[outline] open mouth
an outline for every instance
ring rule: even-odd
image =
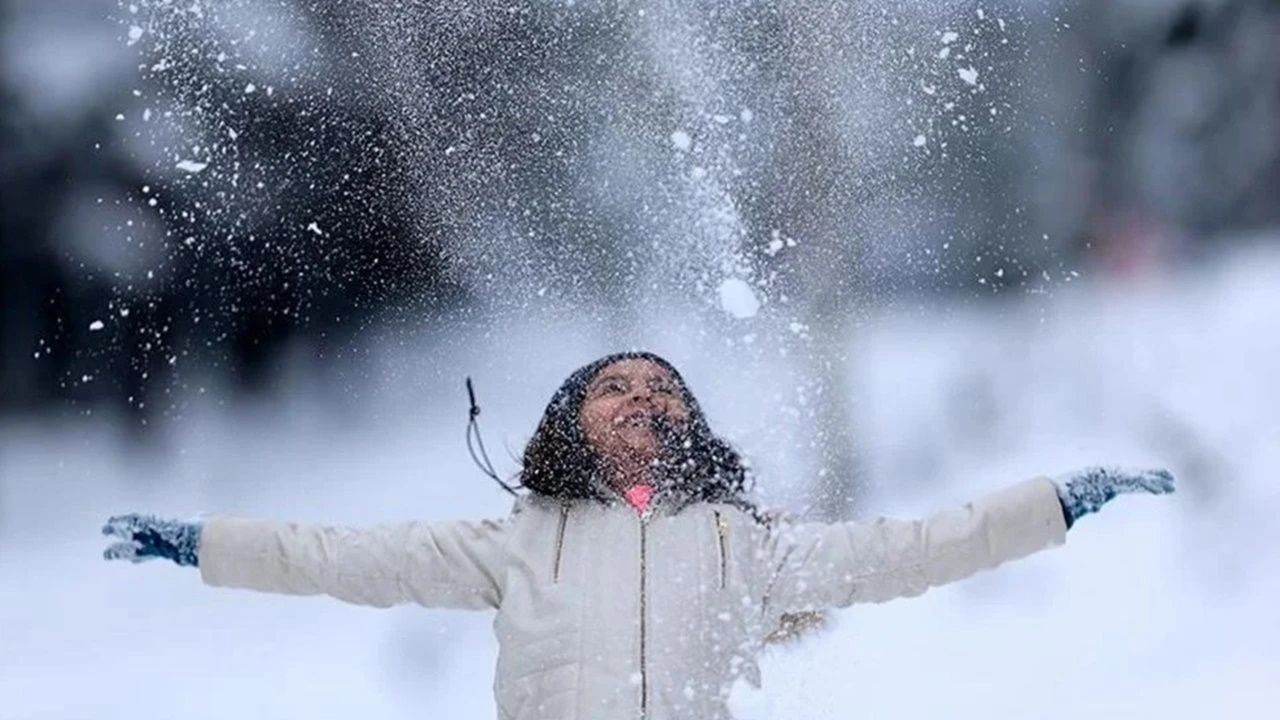
[[[655,415],[648,411],[640,410],[626,414],[615,419],[614,424],[619,425],[637,427],[651,427],[654,421]]]

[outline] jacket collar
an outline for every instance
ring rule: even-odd
[[[610,509],[622,509],[635,514],[635,508],[619,493],[612,486],[598,482],[592,485],[596,497],[566,499],[533,492],[527,492],[516,499],[512,511],[517,512],[528,506],[557,507],[566,503],[596,505]],[[695,503],[696,499],[672,487],[655,486],[653,495],[644,514],[647,518],[657,515],[674,515]]]

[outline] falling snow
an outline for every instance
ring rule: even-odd
[[[760,308],[760,302],[750,286],[740,278],[727,278],[720,283],[718,291],[721,308],[727,313],[735,318],[744,319],[754,317]]]
[[[330,316],[362,324],[375,314],[413,322],[458,288],[484,299],[493,313],[518,313],[616,295],[659,300],[748,326],[731,340],[767,352],[796,352],[795,339],[822,335],[789,329],[790,318],[810,316],[826,297],[853,298],[850,287],[882,271],[974,277],[973,255],[928,256],[917,249],[931,227],[962,234],[967,251],[983,241],[976,228],[955,228],[942,203],[896,218],[882,210],[918,191],[949,198],[950,188],[976,187],[972,159],[1021,118],[973,89],[1006,79],[1019,57],[1017,26],[972,13],[909,13],[864,20],[859,34],[833,36],[841,62],[806,61],[795,47],[740,43],[732,28],[752,26],[749,14],[718,17],[646,7],[646,28],[687,27],[691,42],[672,44],[578,5],[556,6],[526,38],[503,44],[508,15],[481,2],[462,14],[429,4],[360,4],[332,12],[347,24],[323,41],[305,31],[321,20],[315,11],[289,2],[274,16],[248,0],[213,4],[138,3],[121,27],[138,59],[136,103],[114,109],[140,157],[170,158],[176,173],[161,172],[135,203],[146,211],[148,231],[128,230],[150,265],[138,268],[117,306],[146,307],[147,292],[221,291],[236,299],[191,314],[225,347],[249,312],[301,327]],[[538,54],[548,37],[586,23],[598,41],[582,58]],[[850,88],[852,102],[833,107],[782,79],[804,61],[815,86]],[[818,11],[796,5],[794,22],[821,26]],[[317,314],[327,295],[360,308]],[[828,117],[830,138],[796,120]],[[139,325],[168,320],[134,312]],[[413,28],[434,27],[431,44]],[[469,37],[466,53],[451,42]]]

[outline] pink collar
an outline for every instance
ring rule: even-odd
[[[654,492],[651,485],[644,483],[638,483],[627,490],[624,494],[625,499],[639,512],[643,512],[648,506]]]

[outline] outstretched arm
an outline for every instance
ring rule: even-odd
[[[1141,489],[1153,492],[1171,492],[1173,479],[1165,470],[1136,473],[1090,469],[1060,477],[1058,481],[1040,477],[1003,489],[959,508],[940,512],[921,520],[879,519],[870,523],[807,523],[780,527],[769,535],[768,555],[776,564],[765,599],[774,612],[790,612],[846,606],[858,602],[878,602],[919,594],[931,587],[959,580],[974,573],[1064,542],[1066,530],[1073,521],[1119,493]]]
[[[198,566],[205,584],[298,595],[326,594],[351,603],[381,607],[410,603],[434,607],[477,609],[496,607],[500,601],[506,521],[429,523],[409,522],[360,529],[223,517],[215,517],[203,523],[184,523],[140,515],[112,517],[103,532],[123,539],[106,550],[106,558],[138,561],[161,556],[184,565]]]

